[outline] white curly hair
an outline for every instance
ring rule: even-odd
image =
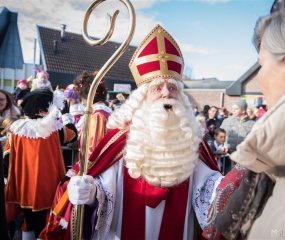
[[[147,97],[147,92],[148,88],[162,83],[165,79],[157,79],[141,86],[131,94],[128,100],[110,116],[107,126],[109,129],[116,128],[122,129],[129,127],[130,129],[126,145],[124,159],[129,173],[131,177],[136,178],[142,177],[151,184],[164,187],[170,187],[178,184],[189,178],[195,168],[198,158],[198,148],[202,138],[202,132],[200,124],[196,123],[191,104],[187,96],[183,91],[183,84],[175,80],[167,80],[176,85],[179,93],[178,100],[161,98],[152,103]],[[172,111],[166,111],[163,106],[166,104],[172,105]]]

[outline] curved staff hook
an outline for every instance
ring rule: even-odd
[[[82,152],[82,158],[80,166],[80,170],[79,175],[81,176],[87,172],[87,166],[89,143],[89,134],[90,116],[93,111],[92,106],[94,97],[96,93],[97,88],[100,82],[108,71],[122,55],[126,50],[132,40],[135,28],[135,12],[133,7],[129,0],[119,0],[127,7],[130,17],[130,25],[127,37],[117,50],[98,72],[95,78],[92,83],[87,99],[87,104],[86,108],[84,112],[86,115],[84,121],[84,126]],[[111,37],[113,33],[116,18],[119,12],[118,9],[113,15],[113,17],[109,16],[110,23],[110,27],[108,32],[103,38],[96,41],[88,36],[87,31],[87,25],[90,15],[95,8],[101,3],[106,0],[95,0],[89,7],[86,12],[83,24],[83,31],[82,35],[86,42],[92,46],[100,45],[104,45]],[[84,209],[84,205],[77,205],[76,222],[76,239],[81,240],[82,238]]]

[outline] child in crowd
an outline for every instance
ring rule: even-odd
[[[5,146],[5,142],[8,141],[10,141],[10,130],[9,130],[11,126],[15,121],[19,119],[20,118],[14,117],[8,117],[3,121],[2,125],[3,129],[1,132],[1,135],[5,136],[5,140],[2,140],[4,141],[0,143],[4,146]],[[4,177],[7,178],[8,172],[9,153],[10,152],[5,150],[7,149],[4,149],[3,154],[4,173]]]
[[[248,107],[246,111],[248,116],[250,120],[256,121],[259,119],[257,117],[254,113],[252,108],[250,107]]]
[[[75,126],[77,126],[77,124],[82,116],[83,116],[85,107],[82,103],[80,103],[79,97],[74,88],[74,84],[69,84],[71,85],[68,85],[64,92],[64,97],[66,101],[66,103],[69,109],[69,113],[72,115]],[[76,129],[79,131],[80,131],[80,129]]]
[[[214,132],[216,128],[216,124],[214,119],[208,119],[210,120],[206,121],[206,126],[208,131],[207,132],[204,136],[204,137],[210,147],[212,145],[215,139],[214,138]]]
[[[231,166],[231,162],[229,158],[229,146],[226,142],[225,144],[226,136],[226,132],[225,130],[221,128],[218,128],[214,130],[214,139],[215,139],[211,145],[211,149],[216,153],[218,164],[218,165],[223,173],[225,174],[230,171]]]
[[[199,114],[198,106],[195,106],[193,109],[194,115],[196,118]]]
[[[20,79],[17,84],[17,86],[12,94],[14,98],[14,103],[18,106],[20,105],[20,101],[19,103],[18,100],[23,99],[26,94],[30,92],[29,83],[26,79]]]
[[[6,210],[6,215],[8,226],[9,235],[11,239],[22,239],[22,236],[21,225],[23,221],[23,216],[19,207],[16,205],[12,203],[7,203],[5,204]],[[14,117],[8,117],[3,121],[2,125],[3,129],[1,132],[1,135],[5,135],[5,137],[3,137],[3,143],[1,140],[1,144],[5,144],[6,141],[9,141],[11,145],[10,130],[10,128],[13,123],[19,119],[20,118]],[[10,150],[5,148],[3,151],[3,167],[4,181],[5,185],[7,183],[9,164],[9,158]],[[3,145],[1,146],[4,147]]]
[[[50,89],[48,90],[53,91],[51,84],[49,80],[49,75],[46,71],[38,69],[36,66],[35,68],[33,69],[37,71],[36,77],[37,78],[33,79],[31,91],[35,90],[36,89]]]

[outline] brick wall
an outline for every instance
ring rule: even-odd
[[[190,101],[193,107],[198,106],[199,111],[203,110],[204,105],[207,105],[219,107],[219,108],[225,106],[230,112],[232,107],[233,102],[240,98],[240,96],[229,96],[225,94],[225,90],[194,90],[184,89],[185,92],[189,98]]]
[[[257,77],[257,73],[255,73],[252,77],[244,81],[242,85],[242,92],[248,93],[255,92],[255,93],[257,92],[261,92],[261,90],[258,83]]]
[[[231,113],[232,106],[235,101],[241,98],[241,96],[230,96],[225,94],[225,89],[219,89],[221,90],[213,89],[184,89],[184,91],[187,95],[193,107],[198,106],[199,111],[203,110],[204,105],[216,106],[217,107],[221,107],[225,106]],[[256,72],[242,83],[242,93],[245,93],[245,95],[257,95],[262,92],[261,91],[257,80],[257,72]]]
[[[235,101],[241,98],[240,96],[230,96],[226,95],[224,90],[192,90],[186,89],[184,90],[187,95],[188,96],[193,108],[197,105],[200,112],[203,109],[204,105],[207,105],[219,107],[219,108],[225,106],[231,113],[232,106]]]

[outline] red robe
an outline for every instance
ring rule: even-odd
[[[88,171],[88,175],[95,177],[99,175],[123,157],[123,149],[126,142],[127,130],[121,130],[115,129],[109,131],[99,144],[95,150],[89,158]],[[64,233],[59,224],[60,219],[64,219],[68,222],[70,218],[70,211],[72,206],[68,201],[68,197],[66,192],[61,196],[57,196],[54,203],[53,210],[54,216],[50,216],[49,223],[47,230],[47,234],[50,238],[55,239],[54,237]],[[200,155],[200,159],[204,161],[209,167],[215,170],[219,171],[216,161],[213,155],[211,150],[204,140],[200,145],[199,149]],[[71,231],[68,229],[67,234],[73,231],[74,225],[74,221],[69,224],[68,228],[71,227]],[[130,184],[130,188],[137,187],[130,181],[124,181],[129,184]],[[185,209],[182,208],[180,218],[184,214],[185,216]],[[124,230],[122,230],[122,237],[124,234]],[[63,190],[58,189],[58,193]],[[171,213],[171,204],[169,210]],[[174,202],[179,203],[179,200]],[[185,182],[180,185],[183,186]],[[188,191],[183,191],[186,192],[188,195]],[[163,189],[162,192],[166,190]],[[70,238],[68,236],[66,239]],[[61,239],[60,237],[57,239]]]
[[[28,208],[34,211],[41,211],[45,209],[50,209],[53,201],[53,197],[58,183],[65,174],[65,167],[61,147],[60,137],[58,131],[54,131],[49,137],[32,139],[24,136],[20,136],[13,133],[11,135],[11,147],[9,141],[6,141],[5,152],[10,150],[9,161],[8,180],[5,188],[6,198],[6,202],[19,204],[23,208]],[[73,130],[63,127],[65,142],[69,142],[77,136]]]
[[[89,129],[93,129],[90,131],[89,140],[88,157],[93,152],[96,147],[103,138],[106,135],[107,131],[106,125],[110,114],[103,110],[95,110],[91,116],[91,120],[90,124]],[[76,174],[79,172],[81,160],[82,152],[83,139],[84,125],[80,132],[79,145],[79,149],[78,162],[72,166],[71,171],[72,171]]]

